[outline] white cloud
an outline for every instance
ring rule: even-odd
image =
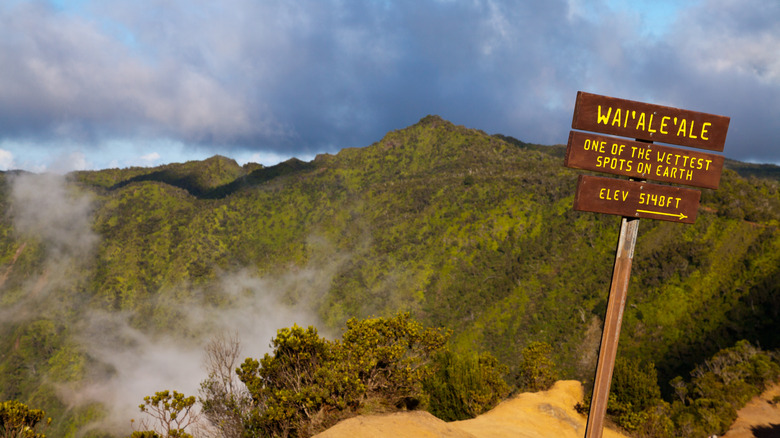
[[[780,17],[780,6],[759,0],[740,1],[728,0],[710,0],[691,10],[680,20],[675,37],[679,40],[680,50],[685,53],[691,66],[705,72],[734,73],[747,77],[751,77],[775,87],[780,85],[780,45],[780,29],[777,25],[777,21]]]
[[[204,347],[215,334],[236,334],[242,343],[242,358],[248,357],[259,358],[271,350],[269,344],[278,329],[296,324],[304,327],[322,325],[311,309],[311,302],[327,289],[335,269],[345,259],[336,257],[328,265],[284,273],[274,278],[260,278],[246,270],[222,274],[219,286],[224,305],[215,307],[161,291],[157,298],[156,307],[169,306],[168,312],[179,312],[186,336],[178,336],[174,333],[146,332],[128,325],[128,315],[94,312],[82,321],[78,328],[78,337],[91,356],[113,369],[109,375],[92,377],[91,381],[69,387],[65,385],[60,386],[59,395],[72,405],[91,401],[101,401],[109,410],[109,416],[98,427],[122,432],[130,418],[139,419],[138,404],[147,396],[164,389],[175,390],[186,395],[197,395],[200,382],[208,377],[203,367]],[[298,305],[289,305],[283,297],[287,293],[301,297]],[[330,337],[327,333],[319,332],[322,337]]]
[[[152,164],[156,162],[161,158],[160,154],[156,152],[152,152],[147,154],[140,157],[141,160],[149,163]]]
[[[12,152],[0,148],[0,170],[9,170],[13,169],[15,165],[14,162],[14,157]]]
[[[13,207],[14,229],[22,235],[30,235],[45,241],[55,254],[54,258],[65,255],[78,259],[84,259],[95,247],[98,237],[91,229],[92,199],[88,194],[78,192],[69,186],[64,176],[52,173],[43,174],[23,174],[13,177],[10,197]]]
[[[52,161],[49,170],[58,173],[64,174],[72,171],[83,170],[87,170],[92,167],[84,152],[79,150],[80,151],[74,151],[64,154]]]
[[[402,128],[429,114],[438,114],[453,122],[534,142],[555,143],[564,141],[576,90],[667,104],[712,99],[741,106],[734,120],[752,120],[776,93],[780,82],[778,3],[772,0],[696,0],[680,3],[672,0],[621,2],[614,0],[559,0],[519,3],[505,0],[396,2],[305,0],[297,2],[240,0],[173,2],[118,0],[108,3],[88,0],[66,13],[39,2],[18,2],[0,7],[0,135],[7,140],[57,143],[65,137],[80,145],[108,147],[113,141],[147,143],[163,138],[183,145],[183,159],[220,154],[239,158],[260,150],[268,156],[255,160],[269,163],[283,157],[307,155],[372,144],[390,130]],[[735,130],[739,142],[767,144],[750,154],[776,161],[779,153],[769,145],[775,130],[766,124],[762,129]],[[767,96],[749,108],[747,94],[731,85],[749,89],[752,96]],[[115,161],[122,164],[138,160],[147,149]],[[27,152],[11,149],[17,162],[27,163]],[[161,162],[170,158],[169,151],[157,148]],[[734,159],[743,151],[734,149]]]
[[[243,164],[251,162],[261,164],[265,166],[272,166],[293,158],[293,156],[286,154],[281,154],[273,152],[259,151],[245,157],[237,159],[237,161]],[[294,157],[303,161],[310,161],[314,159],[314,156],[307,154],[299,155]]]
[[[145,132],[153,136],[169,134],[194,142],[207,141],[223,142],[236,138],[263,134],[264,121],[250,107],[243,94],[231,88],[230,82],[221,81],[213,72],[166,53],[164,57],[150,59],[133,51],[95,22],[79,15],[59,13],[43,4],[22,2],[9,7],[0,7],[0,27],[2,34],[14,37],[0,39],[0,96],[0,123],[5,125],[6,131],[69,138],[84,141],[93,141],[101,136]],[[9,118],[14,118],[17,124],[11,124]],[[7,114],[13,107],[14,115]]]

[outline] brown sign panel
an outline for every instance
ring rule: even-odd
[[[729,117],[703,113],[646,103],[598,95],[579,91],[576,100],[572,124],[573,129],[597,132],[657,142],[669,143],[715,151],[723,151],[730,121]]]
[[[631,177],[714,189],[718,188],[724,161],[723,156],[648,143],[626,140],[619,138],[575,131],[571,131],[564,163],[566,167],[614,174]]]
[[[701,194],[698,190],[633,181],[584,175],[580,175],[574,202],[574,210],[619,215],[629,217],[656,219],[690,224],[695,222]]]

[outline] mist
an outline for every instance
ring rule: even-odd
[[[20,236],[33,236],[43,241],[47,246],[50,260],[61,258],[76,258],[81,259],[91,254],[99,240],[97,234],[91,230],[93,200],[90,194],[80,192],[74,187],[69,185],[65,176],[56,174],[28,174],[24,173],[13,177],[11,181],[11,202],[14,228]]]
[[[88,315],[76,329],[78,343],[84,346],[87,354],[105,367],[96,371],[87,381],[72,385],[60,385],[58,395],[70,405],[75,406],[96,402],[101,403],[110,411],[104,421],[87,426],[123,435],[131,433],[130,420],[134,418],[136,426],[144,417],[138,407],[145,397],[163,390],[179,391],[187,396],[198,395],[200,383],[208,377],[205,365],[205,348],[209,341],[220,334],[235,335],[241,342],[241,358],[251,357],[258,358],[271,351],[270,344],[278,329],[295,325],[321,327],[312,305],[320,290],[329,284],[332,268],[327,266],[287,272],[274,278],[260,278],[247,269],[221,275],[216,284],[208,287],[218,290],[223,302],[218,306],[203,303],[203,291],[196,291],[191,298],[172,303],[164,294],[158,305],[176,307],[176,314],[181,316],[180,328],[174,332],[147,331],[131,321],[138,319],[133,315],[102,312]],[[295,303],[288,302],[290,294],[302,293],[305,298]]]
[[[86,364],[83,374],[74,381],[60,382],[49,376],[43,377],[69,410],[100,402],[106,413],[103,419],[82,428],[81,433],[93,428],[125,437],[132,433],[131,418],[138,425],[145,415],[138,409],[144,398],[163,390],[174,390],[189,396],[198,394],[200,383],[208,378],[204,362],[206,345],[219,334],[238,337],[242,345],[241,358],[260,358],[270,350],[270,343],[278,329],[294,325],[322,327],[315,310],[330,285],[332,277],[346,256],[335,257],[326,241],[313,237],[310,247],[315,248],[308,265],[262,277],[251,267],[221,272],[216,280],[199,289],[185,283],[155,291],[150,299],[151,316],[139,311],[117,313],[98,309],[92,301],[88,273],[97,260],[100,237],[92,228],[94,208],[99,200],[70,183],[66,176],[51,174],[18,174],[9,179],[9,209],[18,246],[15,252],[40,251],[42,262],[25,275],[25,284],[11,286],[0,284],[4,299],[11,304],[0,311],[0,321],[5,325],[48,319],[66,325],[65,334]],[[161,317],[171,322],[160,329]],[[14,269],[13,262],[6,271]]]
[[[56,174],[31,174],[23,173],[9,177],[9,210],[15,237],[21,243],[10,265],[6,270],[0,289],[6,295],[9,305],[0,311],[0,319],[5,322],[22,321],[58,313],[62,310],[52,295],[54,292],[70,296],[76,295],[85,278],[86,267],[93,259],[100,238],[91,228],[94,200],[90,194],[80,191],[73,185],[69,184],[65,176]],[[19,290],[10,291],[4,288],[5,279],[11,274],[18,257],[29,251],[41,251],[42,263],[35,266],[33,271],[24,273],[28,278],[26,284]]]

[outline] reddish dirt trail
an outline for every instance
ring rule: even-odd
[[[345,420],[320,434],[314,438],[337,438],[350,437],[373,438],[509,438],[583,438],[585,429],[586,417],[577,413],[573,406],[584,397],[582,386],[578,381],[558,381],[550,391],[520,394],[499,404],[496,408],[474,419],[447,423],[426,412],[417,411],[358,417]],[[603,438],[625,438],[627,437],[607,428],[603,433]]]
[[[775,397],[780,397],[780,381],[774,385],[770,387],[759,396],[750,401],[747,405],[738,411],[738,418],[728,431],[722,438],[776,438],[780,437],[780,402],[771,403]]]
[[[24,242],[16,251],[10,263],[5,271],[0,277],[0,287],[2,287],[10,274],[15,263],[22,252],[26,246],[26,242]]]

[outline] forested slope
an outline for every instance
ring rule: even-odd
[[[214,331],[246,328],[207,316],[233,309],[278,306],[311,315],[333,333],[349,318],[408,311],[425,324],[453,329],[452,347],[457,350],[492,351],[514,374],[518,353],[531,341],[542,340],[554,346],[555,359],[567,378],[592,378],[619,227],[619,217],[572,211],[577,172],[562,167],[562,146],[539,146],[455,125],[431,115],[411,127],[389,133],[376,144],[319,156],[310,163],[293,160],[271,167],[240,165],[225,157],[152,168],[111,169],[69,174],[65,185],[55,177],[6,172],[0,175],[0,397],[24,399],[47,407],[47,411],[62,418],[55,435],[63,435],[111,413],[88,397],[76,397],[87,383],[119,373],[111,361],[86,344],[87,334],[101,332],[114,344],[139,342],[131,336],[110,337],[118,325],[105,315],[122,315],[121,326],[154,337],[164,336],[197,346]],[[780,348],[780,194],[776,167],[758,167],[730,161],[725,171],[718,191],[704,190],[698,219],[694,226],[647,220],[641,222],[619,354],[656,363],[662,390],[670,393],[667,382],[678,375],[686,377],[696,364],[744,338],[766,349]],[[296,313],[290,312],[284,326],[293,325]]]

